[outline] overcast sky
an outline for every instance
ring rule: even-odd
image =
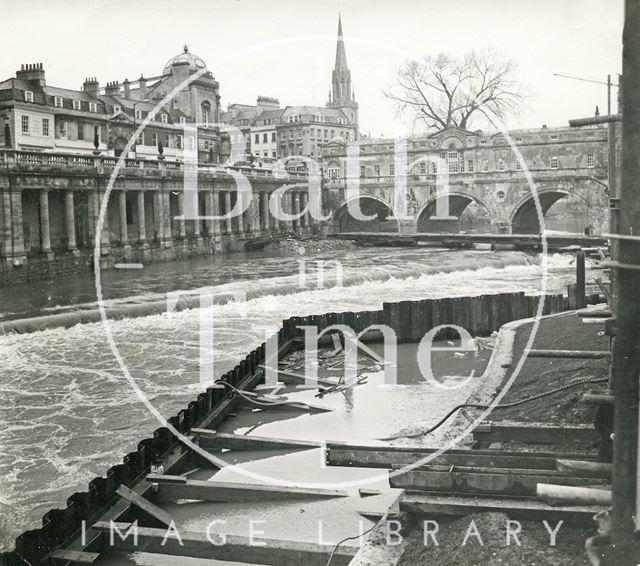
[[[277,96],[282,105],[323,104],[327,101],[334,58],[338,11],[342,17],[348,61],[360,110],[361,131],[372,136],[403,134],[407,127],[396,117],[393,104],[382,96],[382,89],[391,83],[395,70],[405,58],[444,52],[460,54],[470,49],[491,47],[517,60],[521,76],[534,93],[526,113],[508,123],[509,127],[565,126],[568,119],[592,115],[597,103],[606,112],[606,86],[553,77],[558,73],[599,80],[621,72],[622,0],[278,0],[0,0],[0,80],[14,75],[21,63],[43,62],[49,85],[79,89],[85,76],[96,76],[102,85],[108,81],[160,74],[167,60],[181,51],[184,44],[203,58],[219,83],[223,109],[231,102],[255,103],[257,95]]]

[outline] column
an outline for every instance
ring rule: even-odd
[[[308,194],[309,193],[305,192],[300,193],[301,203],[301,210],[307,209],[308,205]],[[309,227],[310,223],[309,219],[310,217],[308,210],[303,214],[300,220],[302,226],[306,228]]]
[[[201,236],[201,221],[199,218],[200,214],[200,210],[199,191],[195,196],[196,214],[197,218],[192,220],[193,224],[193,232],[194,238],[199,239]],[[189,197],[192,198],[194,197]]]
[[[225,215],[231,211],[231,191],[225,191],[224,193]],[[225,230],[227,234],[232,234],[232,218],[227,218],[225,222]]]
[[[137,216],[138,220],[139,242],[144,243],[146,242],[145,210],[145,204],[144,191],[137,191]]]
[[[213,226],[213,221],[212,217],[214,213],[213,208],[214,208],[213,201],[213,192],[208,189],[205,193],[205,216],[207,217],[205,221],[206,232],[207,236],[211,237],[214,235]]]
[[[154,227],[156,231],[156,235],[155,240],[161,242],[164,240],[163,211],[163,205],[162,196],[160,191],[156,190],[157,191],[153,191],[153,207],[154,223]]]
[[[18,257],[24,256],[24,232],[22,208],[22,194],[21,190],[8,190],[7,188],[6,192],[0,191],[2,199],[2,207],[4,218],[3,244],[0,248],[0,253],[8,258],[13,257],[16,262]]]
[[[299,214],[300,209],[299,206],[299,192],[293,192],[291,196],[292,202],[292,214],[296,215]],[[293,219],[292,222],[293,229],[297,231],[300,227],[300,223],[299,219]]]
[[[237,215],[238,229],[238,234],[243,236],[244,232],[244,212],[241,212],[241,213]],[[240,199],[240,195],[236,190],[236,203]]]
[[[264,231],[269,231],[270,227],[269,201],[269,193],[265,192],[261,194],[263,206],[262,210],[263,218],[263,227]]]
[[[178,218],[179,216],[178,224],[178,238],[184,239],[186,235],[186,223],[184,217],[184,191],[179,191],[178,196]]]
[[[49,205],[48,196],[48,190],[40,190],[39,195],[40,230],[41,248],[41,253],[51,253],[50,230]]]
[[[170,195],[169,191],[161,191],[160,195],[160,199],[162,203],[162,212],[161,216],[163,229],[162,230],[165,247],[172,247],[173,243],[173,235],[171,217]]]
[[[120,244],[127,246],[128,244],[127,216],[126,201],[126,192],[122,190],[118,192],[119,208],[120,237]]]
[[[219,198],[220,193],[218,190],[214,190],[212,194],[213,202],[213,215],[219,218],[220,214],[220,196]],[[216,218],[213,222],[213,232],[214,236],[218,236],[221,231],[220,220]]]
[[[76,251],[77,247],[75,223],[74,198],[74,190],[68,190],[65,194],[66,229],[67,235],[67,249],[70,251]]]

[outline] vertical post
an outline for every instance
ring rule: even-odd
[[[205,220],[206,234],[209,238],[213,236],[213,219],[211,218],[214,214],[213,209],[213,192],[208,189],[205,193],[205,216],[207,219]]]
[[[607,115],[611,117],[611,89],[612,85],[611,80],[611,76],[609,73],[607,76]]]
[[[237,215],[238,229],[238,234],[241,235],[244,233],[244,214],[242,211],[241,213]],[[239,194],[236,190],[236,203],[240,196]]]
[[[68,190],[65,195],[65,208],[67,239],[67,249],[70,251],[76,251],[77,247],[75,223],[74,198],[74,190]]]
[[[231,211],[231,192],[227,190],[228,191],[224,191],[225,216]],[[232,219],[228,217],[225,221],[225,230],[227,234],[232,234]]]
[[[186,228],[184,214],[184,191],[179,191],[178,194],[178,236],[180,239],[184,239],[186,234]]]
[[[635,0],[626,0],[623,37],[622,130],[622,173],[620,191],[620,209],[618,234],[636,238],[620,239],[618,243],[618,253],[615,283],[617,300],[616,305],[617,330],[612,353],[612,378],[614,393],[614,445],[612,511],[612,543],[618,548],[629,545],[632,541],[635,524],[637,485],[638,415],[640,360],[640,302],[638,298],[640,294],[640,244],[637,237],[640,233],[640,161],[637,157],[640,153],[640,32],[640,4]]]
[[[269,231],[270,227],[269,203],[269,193],[265,192],[261,194],[262,200],[263,227],[265,232]]]
[[[213,203],[212,201],[213,208],[212,208],[214,216],[219,217],[220,215],[220,204],[219,191],[215,190],[212,193]],[[221,233],[220,225],[220,220],[216,219],[212,221],[213,233],[216,237]]]
[[[44,189],[39,192],[40,231],[41,247],[41,253],[51,253],[50,228],[49,208],[48,191]]]
[[[126,202],[126,192],[122,190],[118,192],[119,206],[120,235],[120,243],[123,245],[128,245],[127,215]]]
[[[138,220],[139,242],[143,243],[146,242],[146,236],[145,213],[145,192],[141,190],[137,192],[137,214]]]
[[[576,255],[576,308],[580,309],[586,307],[586,292],[585,285],[586,287],[585,272],[585,255],[583,251],[578,251]]]
[[[164,240],[163,220],[163,207],[162,196],[161,191],[157,190],[153,192],[153,201],[154,223],[154,227],[156,231],[156,236],[155,240],[161,242]]]

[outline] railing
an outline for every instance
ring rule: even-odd
[[[46,152],[7,150],[0,150],[0,168],[18,168],[25,167],[30,169],[37,168],[78,168],[93,169],[99,172],[112,170],[117,166],[119,158],[107,156]],[[225,170],[241,172],[245,177],[270,179],[297,179],[306,180],[308,177],[306,173],[291,171],[287,171],[276,176],[272,170],[242,166],[225,166],[206,163],[197,163],[198,170],[205,173],[218,174],[224,174]],[[184,162],[178,161],[126,158],[123,165],[123,171],[130,173],[141,171],[159,171],[163,174],[180,172],[184,172]]]

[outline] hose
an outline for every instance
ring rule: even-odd
[[[505,409],[514,407],[542,398],[570,389],[577,386],[586,384],[608,382],[608,377],[603,378],[585,378],[573,381],[557,388],[508,403],[495,405],[474,403],[466,403],[460,404],[451,409],[444,417],[433,426],[425,430],[409,434],[400,434],[393,436],[380,439],[385,441],[401,438],[414,438],[432,433],[440,427],[452,416],[458,411],[464,408],[479,409]]]

